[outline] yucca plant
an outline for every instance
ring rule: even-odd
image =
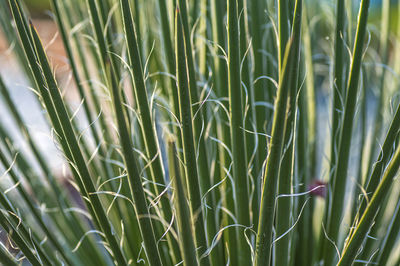
[[[24,3],[19,0],[0,0],[0,23],[2,35],[10,47],[5,54],[18,63],[18,71],[23,81],[0,76],[1,103],[7,113],[0,118],[0,168],[3,172],[0,182],[0,263],[7,265],[257,265],[399,265],[400,191],[396,178],[400,162],[400,106],[398,100],[400,49],[397,34],[389,29],[394,22],[400,30],[400,21],[391,20],[394,4],[389,0],[382,0],[380,23],[368,23],[370,8],[370,0],[359,1],[357,21],[352,0],[337,0],[334,6],[330,1],[273,0],[189,0],[164,1],[160,0],[51,0],[51,19],[56,23],[71,80],[61,83],[61,75],[43,43]],[[18,83],[32,91],[43,112],[56,152],[45,149],[24,113],[28,112],[13,95]],[[61,155],[64,170],[53,169],[51,161]]]

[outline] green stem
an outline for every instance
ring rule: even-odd
[[[337,162],[336,168],[334,169],[333,178],[331,181],[331,185],[333,189],[331,204],[332,208],[326,207],[326,211],[329,213],[327,223],[327,235],[331,240],[326,239],[323,247],[324,249],[324,262],[328,265],[334,262],[335,252],[335,248],[329,241],[337,242],[339,238],[339,232],[343,217],[344,203],[344,195],[346,191],[347,177],[350,150],[352,138],[353,124],[355,110],[359,84],[359,78],[361,70],[362,61],[368,14],[370,0],[363,0],[361,4],[353,53],[353,57],[350,69],[350,73],[347,88],[347,93],[342,125],[341,124],[338,154],[340,157]]]
[[[293,193],[293,183],[295,168],[294,170],[295,160],[294,162],[296,132],[296,113],[297,107],[296,103],[298,92],[299,60],[296,61],[288,78],[290,81],[290,89],[288,103],[288,111],[285,128],[284,147],[285,150],[282,157],[278,181],[278,191],[279,195],[288,195]],[[290,197],[282,197],[277,200],[276,233],[277,238],[286,233],[286,232],[290,227],[291,218],[293,215],[293,199]],[[291,234],[287,234],[276,243],[275,261],[276,265],[289,265],[290,239]],[[296,2],[292,37],[295,43],[300,43],[301,34],[302,4],[302,0],[297,0]],[[299,58],[300,54],[300,50],[297,48],[293,55],[294,58]]]
[[[18,266],[19,265],[14,258],[5,248],[1,247],[0,248],[0,263],[2,263],[4,265],[14,266]]]
[[[242,94],[240,64],[240,46],[237,2],[234,0],[227,0],[228,20],[228,75],[229,97],[230,129],[233,160],[232,163],[235,198],[235,208],[237,223],[244,226],[250,226],[250,217],[248,197],[248,183],[247,164],[245,144],[245,140],[243,132],[244,125],[242,107]],[[240,251],[238,261],[239,265],[244,265],[250,262],[251,257],[250,248],[243,234],[242,230],[237,229],[237,237],[238,247]]]
[[[35,220],[39,225],[41,229],[49,239],[51,243],[57,250],[65,261],[66,263],[71,264],[71,260],[66,254],[61,244],[54,236],[50,231],[51,230],[51,226],[45,223],[42,216],[39,211],[38,207],[34,205],[34,200],[29,196],[27,192],[22,186],[18,186],[17,189],[20,195],[25,202],[27,204],[31,214],[33,214]],[[2,151],[0,149],[0,161],[4,167],[8,168],[12,165],[7,159]],[[18,184],[20,180],[19,179],[16,174],[11,167],[8,173],[15,184]]]
[[[6,231],[10,232],[11,236],[11,238],[16,244],[20,249],[24,255],[33,266],[41,266],[44,264],[35,255],[31,249],[19,233],[17,229],[13,226],[3,210],[0,210],[0,224]],[[45,265],[51,265],[49,262]]]
[[[193,108],[193,104],[191,107],[193,114],[196,114],[193,121],[193,126],[194,140],[198,149],[198,172],[200,184],[200,189],[201,195],[205,195],[204,199],[207,205],[211,206],[215,206],[215,198],[214,191],[208,191],[211,187],[211,179],[209,167],[208,152],[206,140],[203,128],[203,124],[205,123],[204,117],[203,106],[200,102],[196,81],[195,61],[194,59],[190,35],[190,30],[186,0],[177,0],[177,9],[179,7],[183,30],[183,35],[185,46],[187,66],[189,91],[189,95],[191,99],[191,103],[199,106],[198,109]],[[206,220],[208,240],[211,241],[217,232],[215,217],[215,208],[210,208],[205,214]],[[215,252],[211,254],[211,260],[219,265],[222,262],[217,253]]]
[[[193,237],[194,236],[192,228],[193,224],[192,225],[193,218],[190,213],[186,195],[183,181],[180,175],[180,170],[177,151],[174,140],[168,140],[168,153],[169,163],[170,179],[172,180],[174,187],[174,205],[176,209],[176,214],[178,222],[179,234],[179,238],[180,248],[184,259],[183,264],[189,266],[195,266],[199,264],[197,259],[195,245]]]
[[[380,246],[379,251],[380,251],[377,260],[378,265],[388,265],[388,262],[389,258],[393,252],[400,229],[400,201],[398,201],[395,210],[393,214],[393,217],[387,229],[387,233]]]
[[[161,260],[157,246],[146,198],[135,156],[133,152],[131,140],[127,124],[126,123],[127,119],[124,113],[121,98],[120,91],[113,68],[110,66],[110,72],[112,94],[112,99],[117,122],[120,142],[123,150],[123,155],[124,163],[127,169],[128,175],[128,179],[131,192],[136,208],[137,218],[139,221],[140,228],[148,260],[150,265],[155,266],[162,265]]]
[[[183,27],[181,19],[181,13],[179,9],[176,10],[175,26],[176,64],[177,71],[178,89],[181,129],[184,157],[185,171],[189,195],[189,199],[192,215],[195,221],[195,231],[196,247],[200,256],[200,265],[210,265],[209,257],[202,258],[203,253],[207,250],[207,243],[203,219],[203,213],[201,200],[200,185],[195,147],[194,142],[193,121],[188,79],[187,58],[185,51],[186,42],[184,42]]]
[[[151,112],[148,101],[147,91],[143,75],[140,54],[136,38],[136,33],[130,9],[129,2],[126,0],[121,0],[120,3],[123,15],[126,41],[127,45],[132,77],[134,81],[135,94],[140,116],[145,147],[147,154],[149,160],[153,160],[150,166],[151,175],[154,182],[154,189],[157,195],[156,196],[160,195],[162,192],[159,185],[165,185],[164,174],[160,151],[155,129],[154,122],[151,116]],[[170,202],[166,192],[161,198],[161,208],[164,215],[164,219],[169,222],[172,218],[172,214]],[[178,247],[177,243],[167,235],[167,237],[173,246]],[[171,254],[175,257],[174,253]]]
[[[54,108],[60,123],[65,140],[68,144],[73,160],[80,175],[84,186],[86,190],[102,230],[115,258],[119,265],[126,265],[126,262],[113,231],[96,191],[92,178],[87,167],[87,163],[83,155],[66,110],[64,103],[48,62],[47,58],[40,40],[36,31],[31,24],[31,33],[34,40],[34,44],[46,83],[39,87],[42,95],[46,94],[45,90],[48,90],[52,101],[46,104],[47,107],[53,104]]]
[[[377,213],[382,204],[382,202],[387,195],[398,171],[400,164],[400,147],[398,147],[394,156],[387,168],[373,196],[360,220],[360,222],[357,226],[347,245],[346,245],[339,261],[338,266],[351,265],[354,261],[362,244],[374,222]]]
[[[289,42],[286,49],[286,54],[280,78],[279,86],[275,103],[275,107],[269,153],[264,174],[264,181],[261,198],[260,216],[258,226],[256,244],[255,266],[270,265],[271,255],[272,234],[274,221],[275,207],[277,185],[279,173],[279,168],[282,151],[282,147],[284,139],[284,135],[287,101],[290,88],[290,82],[288,77],[292,72],[294,64],[294,59],[293,55],[295,50],[292,42]]]

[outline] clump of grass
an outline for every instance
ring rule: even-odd
[[[64,176],[58,177],[47,161],[53,156],[37,142],[18,102],[13,96],[13,81],[0,76],[0,96],[28,149],[21,149],[16,136],[0,117],[0,165],[4,171],[0,185],[0,228],[5,238],[0,241],[0,262],[6,265],[137,265],[349,265],[360,263],[375,263],[379,265],[399,265],[400,258],[394,250],[399,249],[400,195],[396,178],[400,162],[398,141],[400,106],[397,99],[399,54],[391,51],[399,45],[390,29],[389,15],[392,2],[382,2],[382,24],[368,25],[370,0],[360,1],[358,19],[354,22],[352,6],[343,0],[338,0],[333,9],[321,1],[249,1],[243,0],[203,1],[52,0],[52,18],[56,22],[73,82],[66,85],[58,82],[46,49],[21,0],[2,0],[0,7],[0,27],[20,68],[42,108],[54,142],[67,167]],[[76,109],[67,92],[76,90],[81,105]]]

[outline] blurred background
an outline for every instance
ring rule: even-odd
[[[45,10],[50,8],[50,2],[47,0],[27,0],[23,1],[25,2],[29,9],[33,12],[38,14],[42,14]]]
[[[53,170],[61,172],[64,166],[63,158],[59,155],[53,142],[53,138],[49,132],[48,124],[44,119],[44,115],[42,109],[38,104],[29,86],[29,82],[26,77],[22,72],[13,52],[14,44],[8,44],[0,28],[0,74],[9,88],[12,88],[11,93],[11,97],[18,103],[18,107],[33,137],[42,149],[48,152],[48,161]],[[31,14],[33,23],[37,29],[46,47],[47,52],[50,59],[53,64],[59,82],[67,83],[69,72],[68,63],[65,57],[65,52],[54,21],[52,20],[50,11],[51,7],[48,0],[25,0],[26,7]],[[19,142],[20,148],[25,151],[29,150],[18,128],[9,114],[6,106],[0,100],[0,113],[5,114],[1,122],[14,133],[14,135]],[[7,1],[2,1],[0,8],[8,8]]]

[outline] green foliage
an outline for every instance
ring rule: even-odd
[[[0,0],[0,28],[37,100],[41,104],[55,144],[67,167],[63,176],[58,176],[47,160],[53,156],[38,143],[12,92],[13,81],[0,76],[0,99],[27,146],[24,150],[10,125],[0,118],[0,165],[4,172],[0,181],[0,230],[0,263],[7,265],[213,265],[346,265],[359,264],[398,265],[400,257],[394,250],[399,248],[400,194],[396,178],[400,163],[399,131],[400,127],[399,81],[400,57],[398,42],[391,30],[391,0],[383,1],[380,23],[368,25],[370,0],[361,0],[358,16],[353,15],[351,0],[337,0],[334,7],[324,1],[192,0],[165,1],[161,0],[51,0],[51,5],[73,82],[68,86],[58,82],[44,45],[21,0]],[[75,91],[81,104],[77,111],[65,90]]]
[[[24,0],[23,2],[26,4],[29,9],[30,10],[39,14],[42,14],[45,10],[50,9],[50,0]]]

